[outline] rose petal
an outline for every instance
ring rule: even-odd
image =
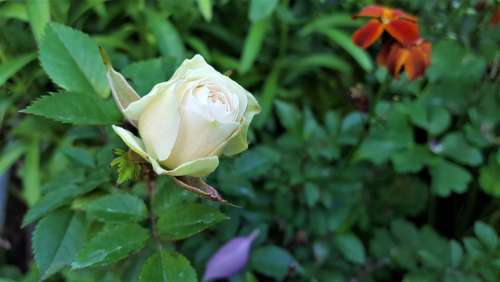
[[[161,162],[168,159],[176,141],[179,130],[180,121],[179,104],[178,106],[177,96],[173,90],[168,90],[175,87],[175,85],[171,85],[171,86],[163,90],[161,94],[157,94],[148,105],[140,116],[138,127],[140,135],[145,144],[147,152]]]
[[[235,122],[227,123],[223,123],[215,121],[211,121],[202,116],[195,111],[188,108],[183,108],[181,122],[183,126],[179,130],[176,142],[172,149],[172,153],[168,159],[162,163],[165,167],[174,168],[191,160],[201,158],[207,156],[211,156],[211,154],[218,146],[224,142],[239,128],[240,124]]]
[[[157,174],[165,174],[171,176],[183,176],[187,175],[196,177],[200,177],[207,176],[215,170],[219,164],[219,160],[217,156],[213,156],[209,157],[201,158],[184,163],[172,170],[165,170],[161,173]]]
[[[414,44],[420,37],[419,29],[417,24],[415,22],[402,19],[393,19],[389,23],[385,25],[385,28],[390,35],[399,42],[404,45]]]
[[[254,231],[248,236],[234,238],[223,245],[208,261],[204,275],[203,281],[209,281],[211,280],[228,278],[242,270],[246,265],[248,261],[252,243],[258,235],[258,231]]]
[[[220,147],[223,147],[223,154],[229,156],[234,155],[246,150],[248,147],[247,135],[250,124],[253,118],[256,114],[260,113],[261,109],[256,99],[249,93],[247,93],[247,98],[248,104],[244,116],[244,120],[240,130],[225,143]]]
[[[175,80],[182,79],[187,81],[191,81],[199,79],[205,79],[209,76],[216,75],[222,75],[210,65],[209,65],[201,55],[197,54],[192,58],[184,60],[183,62],[175,72],[170,80],[174,81]]]
[[[138,121],[142,113],[148,104],[158,95],[164,91],[168,87],[173,83],[169,82],[164,82],[162,83],[156,84],[150,92],[138,100],[133,102],[129,104],[127,108],[124,109],[124,113],[129,120],[133,120]]]
[[[352,37],[353,42],[358,46],[362,48],[366,48],[373,44],[380,36],[383,31],[383,26],[378,19],[372,19],[362,27],[355,31]]]

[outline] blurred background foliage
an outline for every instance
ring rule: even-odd
[[[500,247],[496,230],[500,229],[500,29],[489,22],[500,2],[484,0],[379,1],[379,4],[400,8],[419,17],[422,34],[433,44],[432,63],[424,77],[410,82],[404,75],[398,80],[389,78],[385,69],[375,64],[375,51],[358,49],[351,41],[351,33],[365,21],[351,19],[352,14],[374,1],[298,0],[135,0],[109,1],[29,0],[25,1],[0,1],[0,246],[0,281],[38,281],[39,273],[32,259],[30,239],[34,224],[20,228],[26,210],[43,200],[44,195],[72,185],[83,185],[101,174],[106,176],[89,198],[118,190],[144,197],[143,183],[115,186],[116,172],[108,165],[113,158],[112,148],[124,147],[108,126],[85,126],[120,122],[116,110],[107,104],[96,110],[92,108],[92,99],[70,106],[48,102],[37,111],[50,119],[19,112],[43,94],[59,91],[54,82],[69,90],[82,90],[73,84],[64,86],[65,66],[51,71],[50,59],[66,56],[48,45],[61,41],[78,55],[88,46],[59,25],[46,22],[57,22],[84,32],[108,51],[115,67],[127,77],[142,96],[155,84],[168,79],[180,62],[198,52],[221,72],[226,72],[258,98],[263,110],[252,125],[250,150],[234,158],[225,158],[216,172],[207,179],[228,199],[243,208],[220,207],[230,219],[204,232],[172,245],[189,259],[201,278],[207,259],[225,240],[260,229],[249,265],[231,282],[276,281],[500,281]],[[136,281],[149,248],[110,268],[97,267],[75,271],[66,270],[48,279],[54,281]],[[176,187],[170,180],[161,178],[154,208],[159,214],[181,203],[200,200]],[[71,210],[93,217],[83,197],[70,195]],[[97,87],[102,79],[97,66],[94,72]],[[90,238],[97,223],[87,224]],[[81,120],[90,111],[96,120]],[[95,90],[104,97],[109,92],[105,88]],[[61,113],[66,110],[74,114],[62,117]],[[73,126],[52,120],[81,124]]]

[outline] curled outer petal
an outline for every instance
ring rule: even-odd
[[[380,37],[384,30],[382,23],[378,20],[374,19],[369,20],[364,26],[355,31],[352,37],[353,42],[358,46],[362,48],[367,48],[370,46]]]
[[[408,45],[416,43],[420,37],[418,25],[414,22],[402,19],[396,19],[392,20],[385,25],[385,28],[390,35],[399,42],[404,45]]]
[[[223,150],[223,154],[227,156],[231,156],[239,153],[247,149],[248,147],[247,135],[250,124],[253,118],[256,114],[260,113],[261,109],[257,101],[250,93],[246,93],[248,100],[247,107],[243,117],[243,121],[242,125],[239,130],[234,133],[228,141],[220,146]],[[219,151],[219,149],[216,150]]]
[[[161,167],[157,160],[147,153],[145,146],[142,140],[129,131],[117,126],[113,126],[113,129],[129,148],[151,164],[156,174],[160,175],[179,176],[183,176],[187,175],[191,176],[200,177],[206,176],[211,173],[217,168],[219,161],[217,156],[202,158],[183,164],[171,170],[167,170]]]
[[[118,108],[133,125],[137,125],[137,120],[129,119],[125,113],[125,109],[132,103],[140,99],[141,98],[125,79],[122,74],[114,70],[106,53],[102,46],[99,50],[101,54],[102,59],[107,69],[106,75],[112,92],[112,95]]]

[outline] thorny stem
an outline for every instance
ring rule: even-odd
[[[154,179],[151,174],[149,170],[148,169],[145,173],[146,177],[145,176],[145,181],[147,186],[147,190],[149,198],[149,215],[151,227],[152,236],[156,243],[160,252],[162,251],[162,247],[161,242],[158,236],[157,228],[156,224],[156,220],[153,208],[154,198],[155,200],[156,185]]]

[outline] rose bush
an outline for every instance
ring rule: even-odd
[[[131,149],[150,163],[157,174],[164,174],[172,176],[182,176],[186,175],[199,177],[209,175],[219,164],[218,156],[222,154],[227,155],[234,155],[247,149],[247,131],[253,116],[261,110],[258,103],[252,95],[237,83],[208,65],[201,55],[196,55],[191,59],[185,60],[168,81],[157,84],[148,94],[141,98],[127,82],[123,76],[117,72],[108,64],[108,78],[116,103],[128,121],[138,128],[140,139],[124,128],[113,126],[114,130]]]

